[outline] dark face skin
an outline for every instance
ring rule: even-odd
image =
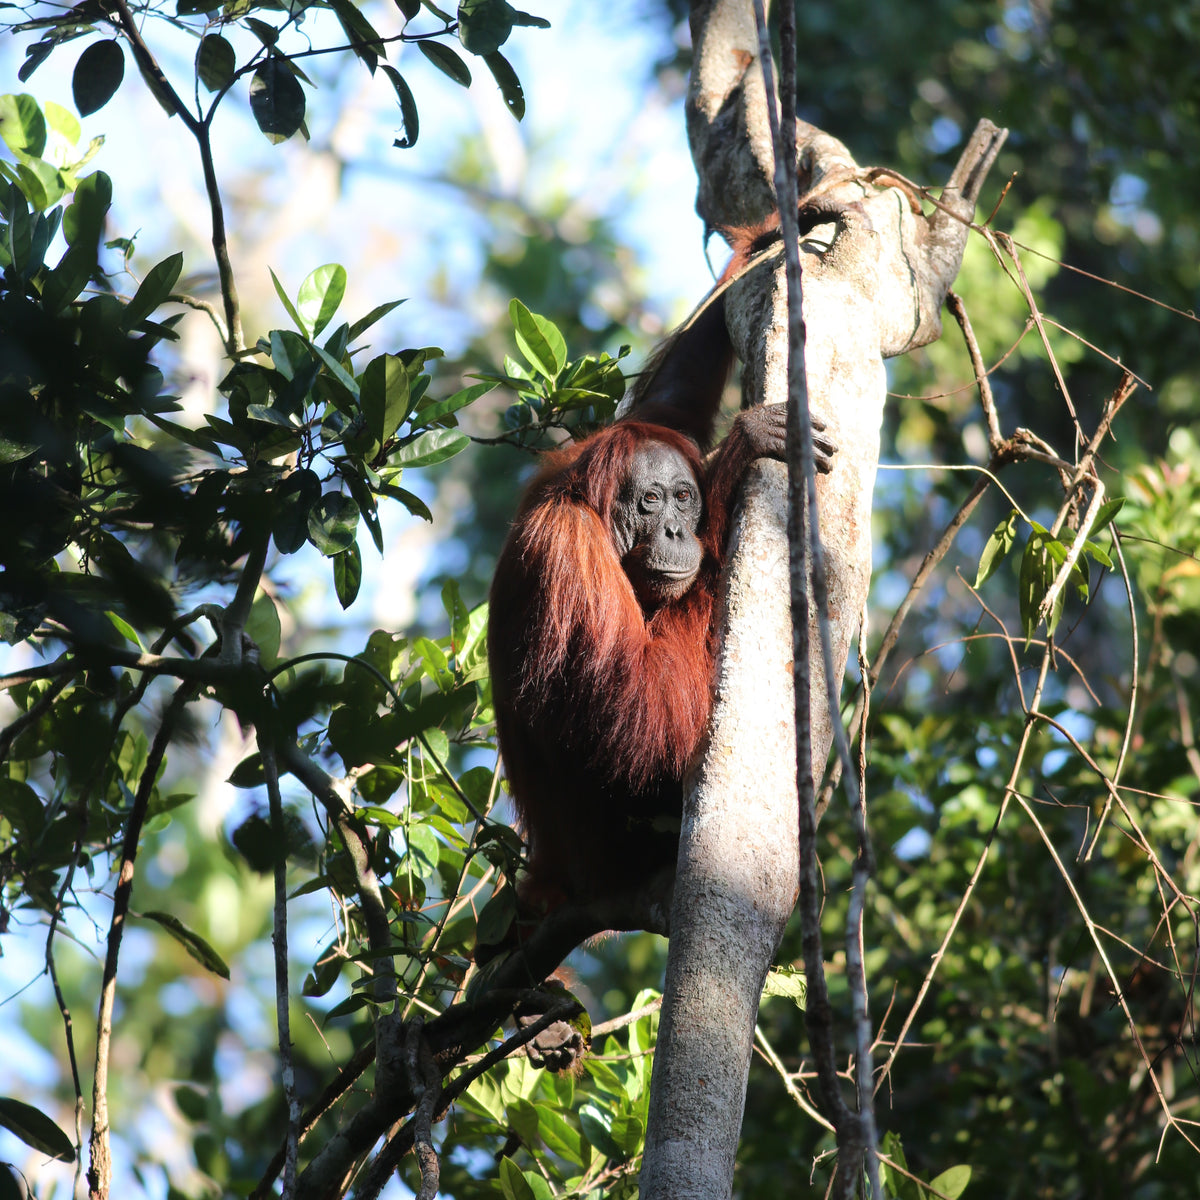
[[[659,442],[647,441],[636,451],[631,461],[630,470],[612,509],[612,536],[623,566],[642,605],[651,610],[684,595],[698,576],[703,557],[703,548],[696,534],[702,514],[701,491],[686,459],[675,450]]]

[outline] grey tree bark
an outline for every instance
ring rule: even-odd
[[[640,1190],[643,1200],[729,1197],[758,1005],[765,976],[795,903],[798,877],[797,790],[788,568],[786,472],[781,464],[761,462],[751,471],[733,530],[723,595],[722,641],[709,736],[689,776],[671,920],[671,940]],[[871,504],[885,394],[884,359],[938,338],[941,305],[957,273],[979,189],[1004,135],[983,121],[930,216],[923,216],[916,199],[881,173],[860,169],[838,139],[799,122],[797,165],[801,202],[830,215],[801,241],[805,368],[811,410],[825,418],[839,449],[832,474],[817,480],[820,524],[829,576],[829,615],[838,683],[866,601],[871,561]],[[698,177],[698,210],[711,227],[753,224],[774,209],[773,154],[751,0],[695,0],[690,16],[695,57],[687,104],[687,128]],[[731,335],[744,367],[745,398],[753,404],[787,399],[788,311],[782,259],[777,256],[758,265],[731,287],[726,306]],[[834,736],[814,612],[810,633],[812,773],[819,780]]]

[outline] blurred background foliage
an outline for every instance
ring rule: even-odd
[[[1193,980],[1198,940],[1189,897],[1198,893],[1200,758],[1193,729],[1200,692],[1200,442],[1196,436],[1197,290],[1200,285],[1200,12],[1168,0],[934,0],[917,8],[884,0],[799,5],[801,115],[847,143],[857,159],[935,186],[947,175],[978,117],[1011,129],[979,210],[982,221],[1012,179],[993,224],[1012,233],[1042,310],[1057,323],[1052,342],[1085,432],[1094,428],[1124,364],[1142,380],[1101,452],[1109,494],[1128,498],[1117,523],[1135,587],[1136,651],[1122,579],[1093,571],[1090,604],[1069,600],[1044,705],[1108,777],[1114,775],[1163,867],[1158,875],[1119,815],[1083,862],[1107,795],[1098,774],[1059,731],[1040,729],[1019,788],[1031,801],[1103,935],[1145,1051],[1138,1049],[1073,900],[1030,819],[1010,809],[903,1051],[878,1094],[881,1128],[900,1138],[909,1168],[927,1180],[958,1162],[972,1167],[966,1196],[1157,1200],[1194,1191],[1197,1154],[1164,1120],[1145,1063],[1148,1057],[1177,1116],[1200,1120]],[[348,313],[407,296],[372,332],[366,359],[398,346],[442,346],[428,394],[441,401],[514,354],[510,296],[557,324],[574,357],[634,347],[634,363],[707,287],[681,115],[689,52],[682,0],[622,0],[599,13],[538,8],[555,30],[518,29],[511,48],[529,114],[519,127],[486,77],[466,93],[401,59],[421,117],[418,145],[399,150],[395,90],[333,55],[307,59],[309,139],[269,146],[242,95],[224,106],[213,136],[248,331],[271,330],[284,320],[266,268],[273,266],[289,296],[319,262],[346,264]],[[208,703],[181,724],[144,836],[134,909],[170,912],[232,964],[231,981],[213,975],[151,921],[134,921],[124,949],[110,1090],[122,1195],[245,1194],[283,1128],[273,1030],[269,885],[253,868],[253,834],[267,807],[257,776],[224,783],[253,748],[231,711]],[[919,987],[1000,811],[1034,659],[1021,649],[1015,556],[974,596],[970,587],[985,540],[1012,505],[993,488],[915,605],[870,706],[866,781],[879,866],[865,939],[881,1061]],[[431,526],[380,499],[382,557],[364,552],[358,601],[342,614],[326,564],[311,549],[271,562],[261,619],[281,661],[313,650],[359,652],[376,626],[415,640],[369,651],[412,700],[464,685],[438,672],[455,616],[480,604],[531,456],[511,442],[471,449],[404,481],[435,518]],[[645,1019],[578,1085],[511,1066],[438,1129],[445,1195],[524,1192],[492,1157],[504,1147],[533,1189],[532,1146],[556,1187],[619,1189],[644,1095],[635,1062],[653,1030]],[[875,505],[876,557],[868,655],[921,561],[975,479],[951,468],[987,461],[987,439],[963,342],[950,319],[943,341],[889,365],[890,405]],[[46,915],[62,865],[41,879],[21,861],[21,789],[28,778],[47,805],[62,804],[75,736],[118,702],[100,675],[42,745],[12,745],[4,815],[1,1013],[13,1050],[0,1065],[0,1089],[74,1124],[61,1020],[43,966]],[[110,135],[92,163],[115,181],[105,238],[125,237],[137,276],[183,249],[182,289],[218,305],[200,178],[187,146],[130,68],[116,100],[85,120],[86,136]],[[353,996],[347,978],[320,968],[347,891],[319,820],[299,793],[288,795],[304,836],[290,848],[293,888],[316,876],[330,888],[294,904],[296,980],[313,971],[313,996],[292,998],[299,1092],[313,1094],[369,1034],[364,1012],[326,1023],[328,1008]],[[1076,435],[1021,295],[980,238],[973,238],[958,282],[992,378],[1003,433],[1026,426],[1070,460]],[[127,720],[94,858],[79,864],[78,903],[60,929],[55,964],[86,1069],[107,918],[109,851],[164,699],[157,686]],[[408,904],[451,893],[470,823],[443,788],[388,793],[387,770],[413,782],[428,751],[414,745],[409,760],[374,761],[375,802],[405,827],[389,877]],[[772,1066],[754,1063],[736,1187],[745,1198],[824,1188],[830,1140],[792,1103]],[[662,980],[663,943],[626,935],[576,954],[577,990],[598,1022],[631,1010]],[[154,357],[189,417],[215,411],[227,365],[207,317],[189,312]],[[836,799],[822,827],[830,979],[844,1010],[839,951],[851,847]],[[475,710],[443,714],[454,778],[490,767],[485,693]],[[331,666],[308,678],[306,712],[373,713],[382,698]],[[139,532],[139,562],[179,593],[227,584],[233,543],[196,576],[171,578],[170,548]],[[776,997],[761,1012],[762,1034],[792,1072],[804,1064],[803,1014]],[[1002,478],[1025,512],[1047,524],[1061,497],[1055,472],[1026,463]],[[39,1195],[68,1194],[70,1174],[0,1131],[0,1155],[38,1179]],[[479,440],[501,438],[512,391],[496,390],[460,414],[460,428]],[[67,105],[73,54],[94,41],[70,43],[21,86]],[[194,46],[159,22],[163,61],[187,79]],[[38,31],[13,34],[0,49],[12,79]],[[119,246],[103,252],[119,293],[132,294]],[[392,6],[366,4],[361,11],[388,32]],[[40,504],[22,527],[58,535]],[[781,947],[780,962],[799,963],[799,929]],[[5,671],[39,661],[17,643]],[[45,753],[58,749],[64,773],[47,781]],[[446,948],[461,959],[471,940],[463,929]],[[10,24],[40,14],[8,7]]]

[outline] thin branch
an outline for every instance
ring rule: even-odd
[[[1195,1150],[1200,1151],[1200,1146],[1185,1130],[1182,1123],[1175,1117],[1151,1058],[1143,1044],[1137,1024],[1129,1007],[1127,999],[1103,945],[1099,930],[1048,834],[1025,796],[1014,789],[1011,793],[1035,828],[1070,894],[1078,912],[1086,927],[1093,945],[1112,984],[1114,996],[1124,1015],[1134,1042],[1143,1060],[1151,1086],[1162,1110],[1166,1126],[1175,1128],[1188,1144]]]
[[[561,1020],[569,1019],[580,1010],[575,1000],[564,1000],[551,1005],[545,1013],[483,1056],[441,1089],[428,1088],[439,1096],[431,1120],[437,1122],[443,1119],[456,1099],[479,1077],[534,1039],[553,1024]],[[375,1200],[404,1156],[414,1147],[418,1131],[415,1116],[400,1131],[390,1138],[357,1185],[356,1200]]]
[[[273,881],[274,885],[273,925],[272,937],[274,956],[276,1016],[283,1090],[287,1112],[284,1169],[282,1191],[283,1200],[293,1200],[296,1185],[301,1112],[296,1090],[295,1070],[290,1033],[290,992],[288,962],[287,916],[287,834],[280,791],[278,769],[274,747],[269,737],[258,726],[257,739],[269,802],[274,845]]]
[[[359,1047],[317,1099],[305,1110],[298,1123],[297,1136],[301,1142],[315,1126],[321,1117],[353,1086],[375,1059],[376,1048],[374,1042],[370,1041]],[[271,1186],[283,1168],[287,1149],[286,1140],[276,1152],[250,1196],[250,1200],[264,1200],[270,1194]]]
[[[175,692],[165,711],[152,744],[127,819],[117,885],[114,895],[98,1017],[93,1094],[93,1125],[90,1143],[90,1164],[87,1172],[90,1197],[94,1200],[108,1200],[112,1169],[107,1094],[108,1071],[119,954],[132,891],[135,864],[142,829],[159,771],[179,717],[194,694],[194,685],[185,681]]]
[[[755,1040],[763,1056],[776,1072],[793,1102],[812,1120],[830,1132],[835,1132],[832,1124],[808,1100],[795,1084],[795,1076],[787,1070],[759,1024],[755,1027]]]
[[[994,456],[1004,441],[1000,428],[988,372],[983,360],[965,305],[957,294],[952,290],[947,293],[947,306],[958,323],[964,338],[975,375],[975,379],[989,433],[989,448]]]
[[[0,762],[6,761],[13,743],[22,732],[37,722],[71,681],[82,669],[74,659],[64,661],[65,657],[48,666],[44,675],[39,667],[0,678],[0,691],[50,676],[53,680],[50,686],[31,706],[0,733]]]
[[[825,694],[839,760],[850,767],[849,747],[839,714],[828,607],[828,582],[817,507],[816,477],[804,355],[805,333],[802,312],[796,161],[796,43],[794,6],[780,6],[781,71],[780,104],[776,109],[771,47],[763,0],[755,0],[754,7],[768,118],[774,150],[774,184],[785,258],[788,311],[788,425],[787,432],[789,569],[793,636],[794,714],[800,835],[800,900],[805,966],[808,978],[807,1023],[823,1099],[837,1131],[839,1158],[835,1188],[838,1197],[853,1194],[864,1158],[873,1196],[880,1196],[871,1078],[871,1030],[861,958],[856,955],[855,915],[862,912],[873,861],[863,806],[851,771],[846,777],[858,838],[847,939],[847,976],[853,1000],[859,1079],[859,1113],[853,1114],[844,1101],[836,1078],[832,1011],[824,974],[819,918],[819,888],[816,865],[816,822],[810,722],[812,689],[809,674],[809,586],[811,577],[824,669]]]

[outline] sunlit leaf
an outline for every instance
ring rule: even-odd
[[[40,156],[45,148],[47,135],[45,118],[34,97],[28,94],[7,94],[0,97],[0,136],[12,152]]]
[[[807,993],[807,976],[803,970],[786,966],[774,966],[769,969],[762,992],[763,998],[778,996],[789,998],[801,1010],[805,1010]]]
[[[998,524],[987,542],[981,555],[974,586],[975,589],[979,589],[994,572],[1014,545],[1018,528],[1019,514],[1014,508],[1008,516]]]
[[[389,458],[390,465],[405,467],[424,467],[445,461],[462,451],[469,443],[469,438],[457,430],[437,428],[422,434],[411,442],[395,451]]]
[[[549,379],[553,380],[563,368],[567,355],[565,339],[555,325],[546,318],[531,312],[520,300],[514,299],[510,303],[509,310],[519,348],[533,367]]]
[[[328,324],[339,307],[344,296],[347,282],[347,273],[340,264],[333,263],[319,267],[310,273],[301,285],[297,297],[297,309],[302,323],[301,327],[311,339],[317,337]]]
[[[433,424],[469,405],[495,388],[495,383],[485,382],[460,390],[444,400],[420,408],[413,418],[412,426],[417,428]]]
[[[361,405],[368,431],[380,446],[385,444],[408,414],[411,402],[409,374],[403,361],[397,356],[384,354],[377,357],[368,364],[359,381]]]
[[[287,294],[272,268],[268,268],[276,293],[288,314],[298,329],[303,330],[304,326],[303,320]]]
[[[929,1185],[935,1195],[947,1197],[951,1200],[956,1200],[965,1190],[971,1178],[972,1170],[970,1166],[965,1164],[961,1164],[952,1167],[931,1180]]]

